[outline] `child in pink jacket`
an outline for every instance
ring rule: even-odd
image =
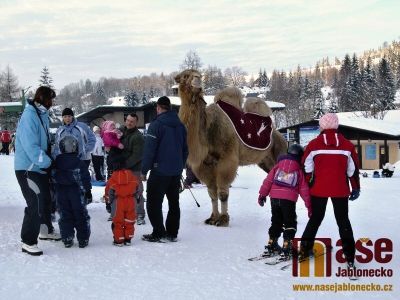
[[[302,197],[308,210],[308,216],[311,217],[311,208],[309,188],[300,164],[301,159],[304,152],[303,147],[297,144],[294,144],[289,147],[287,155],[280,156],[277,163],[269,173],[260,188],[258,202],[260,206],[264,206],[268,194],[271,199],[271,226],[269,229],[269,240],[263,255],[267,257],[274,256],[280,253],[280,259],[285,260],[289,259],[292,255],[292,246],[297,228],[296,202],[299,195]],[[278,240],[283,230],[283,240],[284,240],[282,248],[278,246]]]
[[[105,149],[108,153],[112,147],[118,148],[119,149],[123,149],[124,147],[122,143],[120,142],[120,138],[122,134],[116,127],[114,121],[104,121],[101,126],[101,136],[103,140],[105,148]]]

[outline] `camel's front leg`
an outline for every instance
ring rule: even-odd
[[[218,209],[218,197],[217,190],[216,186],[214,187],[208,187],[208,192],[211,199],[212,205],[212,212],[211,216],[207,219],[205,221],[206,224],[212,225],[216,225],[216,223],[219,219],[220,215]]]
[[[218,192],[218,196],[220,200],[221,204],[221,215],[220,215],[218,220],[215,225],[218,226],[225,227],[229,226],[229,222],[228,205],[229,191],[228,187],[224,188],[220,188]]]

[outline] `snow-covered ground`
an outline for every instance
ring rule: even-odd
[[[281,271],[279,266],[268,266],[260,262],[250,262],[246,259],[261,252],[266,241],[270,216],[269,205],[261,209],[256,202],[259,186],[266,175],[256,167],[241,168],[230,192],[230,208],[231,224],[227,229],[204,225],[203,220],[209,216],[211,205],[205,188],[192,189],[201,207],[196,206],[189,191],[181,193],[181,226],[178,243],[149,243],[141,240],[142,234],[151,232],[151,225],[137,226],[132,246],[119,248],[112,246],[112,234],[103,203],[93,203],[88,207],[91,218],[92,234],[89,247],[82,249],[75,247],[66,250],[61,242],[39,242],[39,246],[45,251],[43,256],[33,257],[21,252],[19,236],[25,203],[13,172],[13,156],[0,156],[0,299],[295,299],[315,299],[319,297],[326,299],[400,299],[399,284],[399,248],[400,232],[398,231],[400,211],[400,163],[393,178],[361,178],[362,190],[360,198],[350,204],[350,215],[356,238],[369,238],[373,241],[381,237],[390,238],[394,244],[393,260],[383,267],[394,269],[392,278],[361,278],[351,284],[393,284],[393,292],[294,292],[292,284],[322,284],[351,283],[347,278],[326,277],[318,278],[313,277],[303,278],[292,277],[291,270]],[[328,205],[325,219],[318,233],[318,237],[330,237],[335,241],[339,238],[331,205]],[[297,206],[298,220],[298,237],[303,232],[307,219],[304,203],[300,199]],[[379,268],[383,266],[375,262],[360,266],[360,268]],[[94,187],[94,198],[99,199],[103,192],[102,188]],[[334,260],[333,273],[341,265]]]

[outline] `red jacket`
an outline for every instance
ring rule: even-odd
[[[6,130],[2,132],[1,135],[1,142],[7,143],[11,142],[11,136],[9,132],[9,131]]]
[[[311,182],[310,195],[318,197],[347,197],[350,195],[349,180],[353,189],[360,189],[359,172],[359,167],[358,158],[353,144],[334,129],[329,129],[320,133],[320,135],[314,139],[307,145],[303,158],[304,167],[307,179]]]
[[[258,193],[263,196],[270,196],[270,198],[284,199],[296,202],[298,198],[299,194],[304,201],[307,208],[311,208],[310,199],[309,188],[302,170],[298,161],[296,161],[294,157],[290,155],[285,155],[280,157],[278,162],[268,174],[263,183]],[[288,187],[277,185],[274,181],[275,175],[279,168],[280,169],[288,173],[291,172],[297,172],[298,176],[297,183],[295,187]]]

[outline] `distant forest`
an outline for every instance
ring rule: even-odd
[[[178,70],[193,68],[200,70],[203,74],[204,90],[207,95],[212,95],[226,86],[247,87],[266,87],[265,99],[284,103],[286,107],[285,111],[278,112],[277,127],[290,125],[316,117],[326,112],[362,111],[365,117],[383,118],[386,111],[394,108],[394,101],[396,90],[400,88],[400,41],[394,41],[390,44],[386,42],[379,48],[366,51],[360,55],[352,54],[347,54],[341,59],[335,57],[332,61],[328,58],[324,58],[318,61],[313,68],[303,68],[299,65],[296,69],[291,71],[275,70],[268,72],[261,67],[257,78],[248,78],[248,73],[239,66],[235,66],[222,70],[217,66],[208,65],[204,68],[200,56],[194,51],[189,51],[177,71],[170,74],[153,74],[122,79],[101,77],[99,81],[83,79],[78,82],[69,84],[60,90],[56,99],[57,104],[61,107],[75,107],[76,113],[82,112],[103,104],[107,104],[108,97],[123,96],[128,106],[136,106],[145,103],[152,97],[171,94],[171,87],[175,84],[173,79]],[[11,67],[7,66],[0,74],[0,101],[11,101],[18,100],[21,88],[18,84],[17,76],[13,74]],[[53,82],[48,68],[44,66],[38,79],[39,85],[52,86]],[[32,90],[28,95],[32,96]]]

